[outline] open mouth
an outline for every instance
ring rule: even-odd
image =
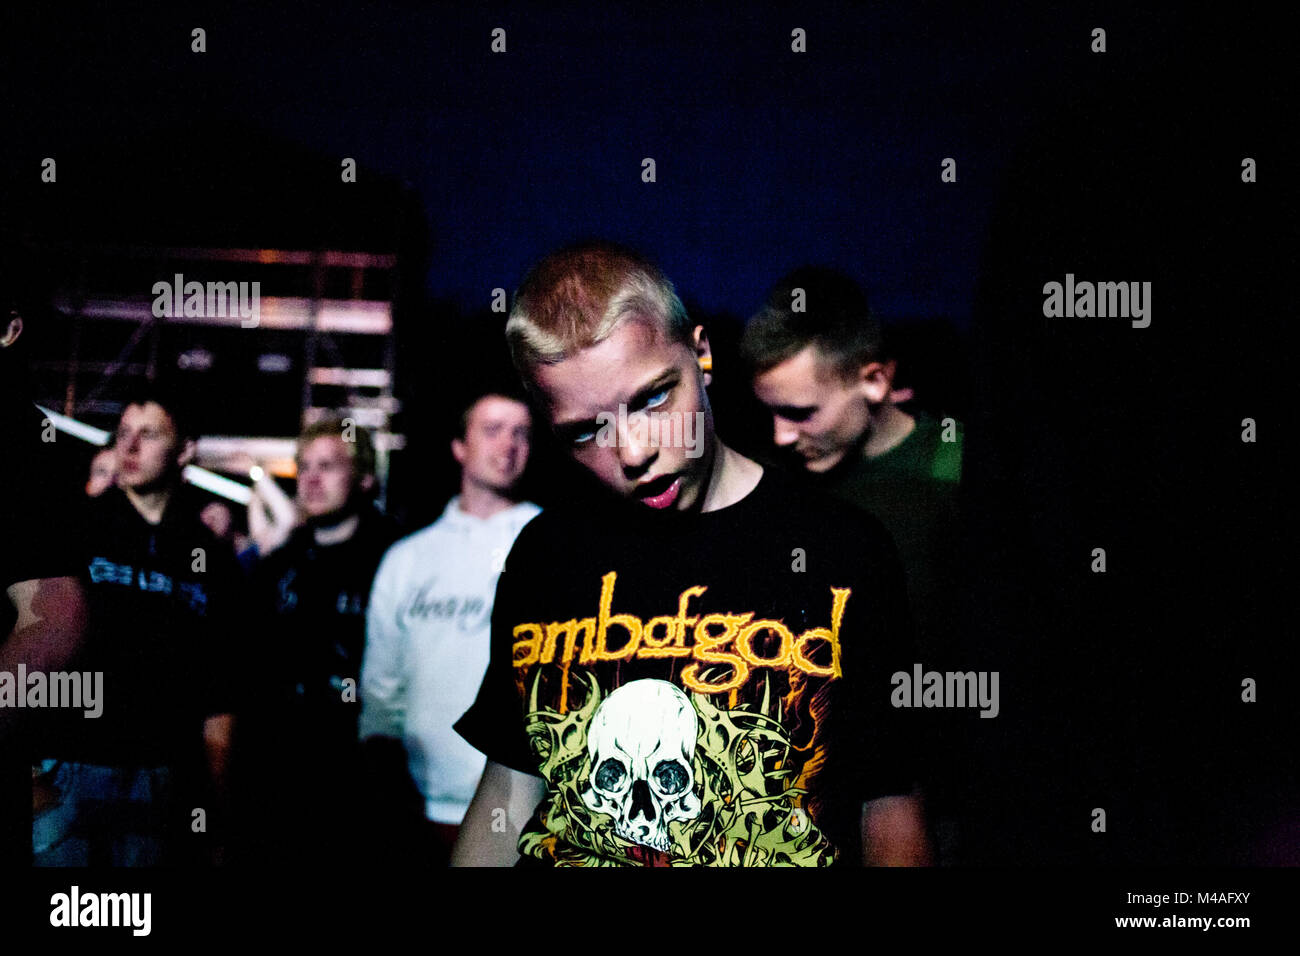
[[[664,509],[669,507],[676,501],[681,489],[681,478],[669,475],[654,479],[637,486],[634,494],[644,504],[655,509]]]

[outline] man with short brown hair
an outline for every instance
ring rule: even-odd
[[[147,866],[219,859],[224,837],[227,769],[236,708],[233,641],[242,630],[236,622],[235,595],[240,576],[232,557],[198,519],[198,504],[181,486],[181,471],[193,458],[196,441],[187,416],[175,396],[147,385],[126,401],[115,433],[119,467],[117,485],[87,503],[85,563],[89,577],[91,631],[75,669],[103,675],[102,715],[90,720],[77,713],[63,714],[41,755],[57,765],[49,770],[59,802],[36,817],[34,831],[35,863],[53,866]],[[191,828],[194,807],[203,808],[203,827]]]
[[[436,522],[396,543],[386,554],[375,579],[368,613],[367,640],[362,680],[362,733],[373,756],[390,767],[389,778],[411,776],[422,797],[417,831],[424,832],[425,862],[445,866],[484,766],[484,758],[455,733],[452,725],[472,702],[488,664],[493,594],[505,556],[519,532],[541,509],[519,496],[519,485],[527,465],[531,443],[531,416],[527,405],[514,395],[486,391],[467,404],[449,448],[461,471],[460,488]]]
[[[374,575],[383,554],[396,537],[395,525],[373,507],[374,453],[369,434],[349,419],[331,416],[305,427],[298,441],[296,506],[303,520],[283,545],[259,561],[253,572],[253,602],[257,618],[260,685],[250,714],[248,734],[241,735],[240,797],[248,839],[245,853],[274,860],[341,864],[340,844],[354,842],[359,816],[360,752],[358,746],[359,692],[367,605]]]

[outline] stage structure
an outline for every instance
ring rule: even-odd
[[[39,403],[77,421],[110,428],[129,389],[142,380],[174,383],[195,404],[201,431],[197,464],[210,470],[245,475],[233,464],[247,453],[279,477],[294,477],[293,437],[302,426],[332,411],[373,432],[381,506],[385,503],[392,453],[405,444],[393,421],[400,407],[394,395],[395,349],[392,318],[398,286],[397,255],[361,251],[103,246],[63,250],[80,267],[54,296],[55,320],[66,324],[64,350],[34,362]]]

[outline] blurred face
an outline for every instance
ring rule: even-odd
[[[200,519],[217,538],[224,540],[229,536],[233,526],[233,518],[229,508],[220,502],[211,502],[200,511]]]
[[[297,503],[307,517],[312,518],[344,510],[359,483],[347,445],[340,436],[328,435],[315,438],[300,449],[297,460],[298,471]]]
[[[534,370],[535,382],[547,399],[550,424],[570,456],[614,492],[652,508],[686,511],[703,504],[713,465],[715,446],[712,416],[698,359],[711,353],[700,328],[695,329],[695,350],[680,342],[669,342],[657,322],[626,320],[606,340],[553,365],[543,365]],[[655,431],[641,425],[652,412],[665,422],[676,416],[682,427],[675,432],[671,429]]]
[[[463,480],[505,497],[518,482],[526,467],[530,448],[531,416],[526,404],[501,396],[486,396],[475,403],[468,414],[465,437],[452,442],[453,455],[462,468]]]
[[[90,472],[86,486],[86,495],[93,497],[97,497],[114,484],[116,473],[116,455],[112,449],[104,449],[97,453],[92,460]]]
[[[795,355],[755,377],[753,384],[755,394],[773,416],[773,443],[793,456],[809,472],[823,472],[833,468],[865,436],[871,424],[870,403],[883,400],[888,388],[887,380],[882,390],[878,362],[866,366],[861,377],[854,379],[841,378],[814,346],[810,345]]]
[[[148,402],[143,405],[128,404],[119,423],[115,443],[118,467],[117,482],[121,488],[138,492],[152,491],[166,484],[193,455],[192,443],[179,441],[172,419],[158,403]]]

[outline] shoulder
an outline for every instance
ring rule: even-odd
[[[896,546],[887,528],[876,515],[808,482],[800,476],[792,476],[769,469],[764,473],[769,475],[756,491],[763,495],[753,503],[761,509],[761,523],[765,535],[795,544],[809,554],[829,554],[833,565],[842,568],[851,566],[869,574],[883,566],[892,566],[897,560]]]
[[[219,541],[202,519],[201,515],[205,507],[213,503],[224,503],[216,499],[208,498],[192,486],[185,484],[176,489],[166,507],[159,527],[165,529],[164,533],[189,541],[204,545],[216,543]]]
[[[388,547],[383,558],[383,566],[397,566],[426,557],[445,546],[443,540],[445,536],[444,519],[440,518],[432,523],[399,538]]]
[[[96,497],[86,497],[78,506],[78,510],[85,519],[88,530],[93,530],[98,522],[114,520],[119,517],[119,505],[126,504],[125,495],[121,490],[115,487],[111,487]]]
[[[962,466],[962,451],[964,440],[964,424],[955,418],[948,417],[941,420],[933,420],[933,448],[931,459],[930,477],[937,481],[954,485],[960,481]]]
[[[539,515],[543,509],[535,503],[528,501],[523,501],[516,504],[509,509],[512,519],[517,522],[522,526],[526,524]]]
[[[554,562],[557,554],[581,541],[589,541],[592,529],[599,526],[599,522],[594,520],[590,511],[571,505],[561,505],[542,509],[532,504],[533,513],[521,512],[522,521],[510,553],[509,564],[516,564],[524,560],[542,555],[547,562]]]
[[[229,543],[219,538],[202,521],[196,512],[186,516],[186,521],[178,530],[179,556],[183,565],[188,564],[195,556],[196,549],[202,549],[204,556],[204,573],[210,578],[243,579],[244,575]]]
[[[97,548],[123,546],[144,527],[145,523],[121,489],[114,487],[93,498],[88,498],[78,504],[74,511],[85,536],[82,543]]]
[[[464,533],[458,531],[445,512],[434,521],[414,531],[398,537],[385,549],[378,567],[378,574],[387,578],[404,574],[409,570],[426,567],[430,563],[446,557],[449,551],[465,548]]]
[[[358,549],[372,561],[377,562],[392,545],[403,538],[402,531],[397,521],[391,517],[377,510],[372,509],[362,512],[362,521],[356,539]]]
[[[963,422],[951,415],[936,417],[928,412],[919,411],[914,414],[916,424],[912,435],[928,447],[939,444],[954,445],[960,446],[965,430]]]
[[[793,476],[779,469],[765,468],[763,481],[754,493],[762,495],[756,502],[774,519],[786,524],[807,527],[839,536],[868,536],[883,532],[883,526],[874,516],[800,476]]]
[[[582,520],[576,512],[570,513],[565,508],[550,508],[544,511],[539,510],[524,520],[516,540],[516,548],[557,538],[563,534],[565,528],[572,528],[575,521]]]
[[[301,526],[294,529],[284,543],[267,554],[259,555],[253,568],[254,581],[264,583],[269,580],[277,580],[293,566],[300,561],[307,548],[306,535],[311,532]]]

